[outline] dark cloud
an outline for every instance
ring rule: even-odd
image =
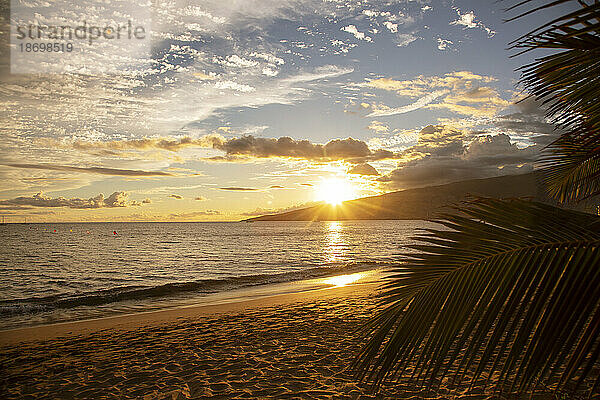
[[[514,136],[524,137],[528,139],[533,143],[544,146],[550,143],[560,135],[561,131],[556,129],[556,125],[548,122],[545,116],[546,112],[545,107],[539,102],[530,97],[514,104],[516,112],[496,117],[492,123],[504,132]]]
[[[420,131],[417,144],[403,153],[413,153],[434,154],[438,156],[447,156],[460,155],[463,151],[463,141],[465,137],[464,132],[442,125],[428,125]]]
[[[208,199],[202,196],[199,196],[197,197],[193,200],[200,201],[204,201],[208,200]]]
[[[183,199],[183,196],[175,194],[172,194],[167,197],[171,198],[178,199]]]
[[[128,194],[125,192],[114,192],[109,197],[105,198],[103,194],[88,199],[76,198],[67,198],[61,197],[53,198],[46,196],[41,193],[38,193],[30,197],[19,197],[12,199],[4,200],[0,200],[0,206],[20,206],[43,207],[65,207],[75,209],[87,209],[110,208],[125,207],[133,205],[140,205],[137,202],[128,203]]]
[[[353,174],[371,176],[376,176],[380,175],[378,171],[372,166],[369,164],[364,163],[366,164],[359,164],[351,168],[348,172],[349,174]]]
[[[251,135],[231,139],[216,145],[214,148],[224,151],[229,158],[238,156],[258,158],[270,158],[275,157],[304,159],[312,161],[331,161],[344,160],[352,162],[360,162],[393,158],[397,156],[392,152],[384,150],[371,151],[365,142],[351,138],[343,139],[334,139],[324,145],[311,143],[307,140],[296,140],[289,137],[271,138],[258,138]]]
[[[279,185],[274,185],[270,186],[270,189],[284,189],[284,187]]]
[[[221,187],[220,190],[233,191],[256,191],[259,189],[254,188],[238,187]]]
[[[482,166],[473,161],[468,161],[452,158],[427,158],[416,162],[412,162],[405,166],[395,170],[380,179],[380,181],[389,183],[396,188],[407,188],[422,187],[472,179],[524,173],[532,171],[531,165],[523,164],[517,165],[513,164],[501,167],[493,166]]]
[[[531,162],[535,161],[538,153],[538,146],[531,146],[526,148],[520,149],[516,144],[512,143],[510,137],[505,134],[499,134],[494,136],[488,135],[479,136],[475,138],[465,147],[462,155],[465,160],[473,160],[482,165],[503,165],[517,163],[517,164]]]
[[[303,183],[300,185],[305,186],[312,187],[313,185],[314,184],[307,183]]]
[[[379,179],[380,182],[385,182],[396,188],[420,187],[463,180],[529,172],[533,169],[533,164],[538,154],[539,146],[532,146],[521,149],[511,142],[507,134],[477,136],[470,143],[466,143],[467,138],[455,131],[443,126],[428,126],[422,130],[418,145],[408,149],[405,153],[410,160],[403,163],[396,169]]]
[[[140,177],[149,176],[173,176],[169,173],[160,171],[151,171],[131,170],[97,167],[79,167],[67,166],[52,164],[37,164],[9,163],[1,165],[15,168],[48,170],[55,171],[74,172],[98,174],[116,176],[136,176]]]

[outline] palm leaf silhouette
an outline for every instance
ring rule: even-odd
[[[424,244],[412,246],[418,253],[404,255],[405,264],[396,268],[382,300],[387,307],[366,328],[371,337],[356,361],[362,376],[379,384],[385,379],[398,380],[410,374],[416,384],[430,384],[439,378],[451,376],[455,383],[485,379],[504,389],[522,391],[530,389],[537,382],[558,382],[555,387],[576,386],[588,379],[593,366],[598,366],[600,345],[600,217],[523,200],[479,199],[460,209],[461,215],[446,215],[435,221],[447,229],[427,230],[416,238]]]
[[[523,86],[533,96],[541,100],[548,108],[548,116],[554,118],[557,125],[568,131],[549,146],[547,154],[542,160],[541,164],[548,172],[545,179],[551,195],[562,202],[573,202],[595,196],[600,194],[599,180],[600,170],[600,19],[600,2],[589,5],[582,1],[577,1],[582,5],[579,9],[559,18],[520,38],[512,43],[513,48],[528,50],[541,49],[562,50],[541,58],[521,68]],[[573,3],[573,0],[558,0],[543,6],[545,8],[565,3]],[[537,11],[542,7],[538,7],[515,18]],[[524,1],[517,6],[521,6],[531,1]]]
[[[600,217],[524,200],[479,199],[435,220],[443,228],[427,230],[417,238],[422,244],[412,247],[417,253],[407,254],[387,282],[381,304],[383,309],[363,330],[369,338],[354,364],[360,378],[373,381],[376,387],[384,381],[409,379],[418,384],[436,386],[444,378],[451,378],[451,383],[487,384],[506,392],[530,391],[540,385],[560,390],[598,392],[600,381]],[[577,201],[600,194],[600,3],[589,4],[579,0],[577,9],[517,39],[512,46],[525,52],[542,48],[555,50],[521,69],[523,87],[547,106],[548,114],[565,133],[550,145],[542,162],[549,193],[563,202]],[[514,19],[548,8],[576,1],[572,0],[555,0],[517,15]],[[533,0],[524,0],[508,10],[517,10]]]
[[[548,192],[551,196],[563,203],[571,203],[584,200],[600,195],[600,134],[592,133],[590,138],[585,139],[580,137],[576,131],[571,131],[555,141],[549,146],[549,150],[539,164],[544,167],[543,174],[543,179]],[[581,128],[582,134],[589,134],[593,132],[592,128]]]

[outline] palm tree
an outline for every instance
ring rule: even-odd
[[[452,384],[487,385],[508,393],[532,391],[541,386],[559,391],[599,392],[600,381],[600,217],[522,199],[503,200],[486,198],[474,200],[435,220],[441,228],[424,230],[417,238],[422,244],[412,246],[416,253],[407,254],[386,283],[381,301],[382,311],[363,328],[368,339],[355,363],[359,377],[373,382],[376,387],[384,381],[409,380],[417,385],[436,386],[443,380]],[[577,9],[516,40],[512,47],[526,51],[544,48],[555,51],[522,68],[522,83],[531,94],[547,105],[548,113],[566,133],[550,145],[542,161],[544,176],[550,194],[561,202],[575,202],[600,194],[600,4],[586,4],[583,0],[555,0],[521,13],[515,19],[539,10],[577,1]],[[518,10],[532,1],[524,0],[508,10]]]

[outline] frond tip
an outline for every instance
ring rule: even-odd
[[[371,337],[357,359],[355,366],[360,377],[379,385],[385,380],[398,381],[409,380],[412,384],[434,386],[446,377],[452,384],[489,385],[506,392],[526,392],[540,384],[559,390],[583,390],[597,392],[600,349],[600,217],[524,200],[479,199],[461,208],[459,213],[446,215],[435,221],[444,228],[437,230],[426,230],[416,238],[423,244],[412,247],[417,251],[403,256],[404,262],[387,281],[382,299],[385,309],[364,330]]]

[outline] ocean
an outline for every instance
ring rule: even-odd
[[[305,290],[322,286],[320,278],[389,268],[398,262],[398,254],[406,251],[416,230],[430,224],[422,221],[343,221],[337,222],[177,223],[71,223],[49,224],[9,224],[0,226],[0,330],[20,327],[102,317],[223,301],[231,301],[264,295]]]

